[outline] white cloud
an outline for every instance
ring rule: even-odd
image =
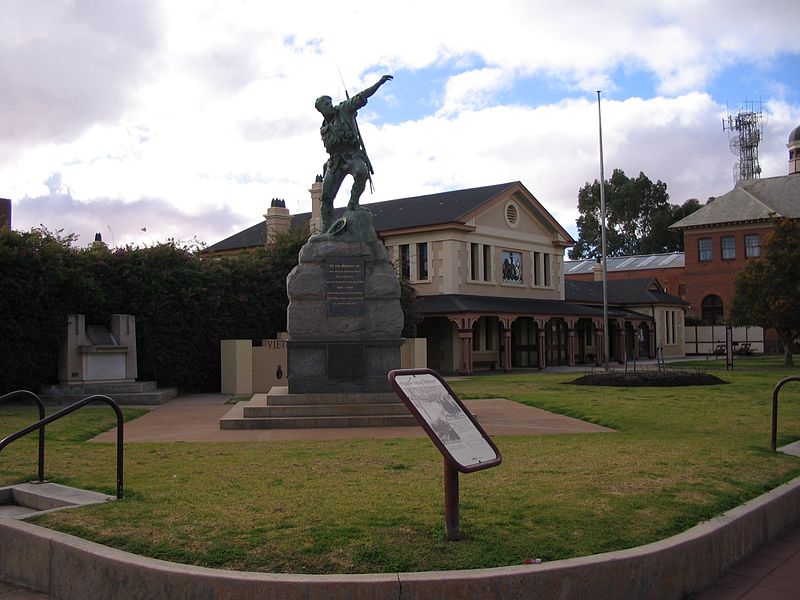
[[[0,115],[0,160],[7,160],[18,155],[27,144],[54,141],[68,141],[94,123],[111,122],[125,110],[137,85],[148,76],[147,69],[154,54],[158,50],[159,26],[157,6],[151,1],[125,0],[31,3],[24,0],[6,0],[3,4],[4,35],[0,39]]]
[[[5,35],[0,41],[0,160],[0,195],[16,199],[15,223],[36,222],[26,216],[31,200],[49,195],[45,181],[56,171],[82,217],[60,225],[101,227],[115,210],[129,217],[116,224],[119,238],[149,241],[157,228],[132,216],[153,213],[172,237],[190,237],[200,230],[210,244],[261,219],[271,197],[282,197],[293,211],[309,210],[308,188],[326,158],[318,135],[319,117],[312,105],[317,96],[342,89],[337,66],[351,91],[370,85],[385,71],[400,75],[380,92],[386,110],[403,111],[403,73],[420,69],[436,70],[444,83],[419,90],[430,110],[426,116],[408,120],[387,118],[370,103],[359,119],[376,171],[376,195],[363,197],[366,202],[519,179],[568,227],[574,223],[577,188],[598,176],[595,89],[606,89],[603,107],[607,175],[615,167],[667,181],[673,202],[723,193],[731,186],[732,157],[720,124],[725,108],[704,90],[725,68],[744,63],[769,66],[777,52],[800,53],[795,23],[800,22],[800,2],[772,1],[756,10],[742,0],[719,5],[694,0],[635,3],[620,1],[561,3],[522,0],[421,2],[359,5],[340,12],[321,2],[285,3],[279,6],[245,0],[177,2],[133,0],[31,2],[4,0]],[[764,175],[785,173],[785,135],[800,122],[800,108],[786,99],[795,81],[780,77],[769,82],[764,108],[771,114],[761,151]],[[567,91],[562,99],[503,106],[501,99],[528,77]],[[654,78],[658,97],[619,97],[614,78],[619,71]]]

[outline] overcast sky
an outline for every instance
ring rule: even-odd
[[[672,203],[724,194],[733,184],[734,155],[721,122],[748,101],[759,101],[764,115],[764,139],[759,151],[763,177],[787,173],[787,136],[800,122],[800,1],[621,0],[559,2],[526,0],[339,3],[238,0],[0,0],[3,28],[0,49],[0,196],[13,199],[13,228],[23,230],[41,225],[79,234],[79,245],[87,245],[98,231],[111,246],[194,239],[211,244],[260,221],[272,198],[282,198],[293,213],[311,210],[308,189],[327,158],[319,136],[320,117],[312,104],[324,93],[343,101],[343,80],[351,94],[371,85],[384,73],[395,75],[358,114],[361,130],[375,169],[375,194],[365,193],[362,203],[518,180],[574,235],[578,188],[599,177],[597,89],[601,91],[606,176],[615,168],[666,182]],[[346,180],[335,205],[344,206],[351,181]]]

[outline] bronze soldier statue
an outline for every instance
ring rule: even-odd
[[[330,96],[320,96],[315,103],[315,107],[323,116],[323,122],[320,129],[322,140],[329,157],[323,168],[323,176],[321,202],[322,232],[327,232],[332,224],[333,202],[346,175],[351,174],[354,180],[347,208],[352,211],[359,207],[359,200],[371,175],[374,171],[365,150],[356,120],[357,111],[367,104],[367,100],[385,83],[393,79],[392,75],[385,75],[376,83],[334,107]]]

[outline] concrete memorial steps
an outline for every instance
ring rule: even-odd
[[[393,393],[331,394],[289,394],[287,387],[275,387],[269,394],[255,394],[251,400],[237,404],[220,420],[220,429],[279,429],[405,426],[416,426],[415,419]]]
[[[177,388],[158,388],[155,381],[131,381],[129,382],[102,382],[78,384],[64,384],[45,386],[41,389],[40,397],[45,404],[60,404],[65,405],[73,403],[95,394],[107,395],[121,405],[160,405],[178,396]]]

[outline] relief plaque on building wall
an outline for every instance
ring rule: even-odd
[[[365,310],[364,290],[365,274],[365,263],[363,257],[331,257],[326,260],[326,293],[327,315],[336,317],[362,316]]]

